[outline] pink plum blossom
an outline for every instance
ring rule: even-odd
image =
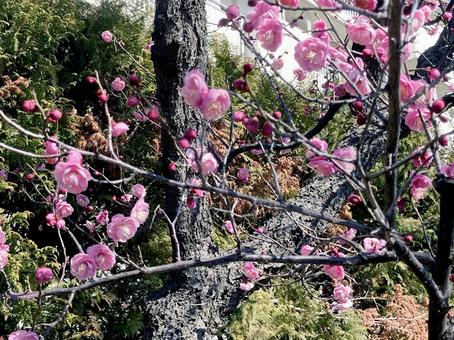
[[[405,117],[405,123],[412,131],[421,132],[425,131],[424,123],[428,128],[432,127],[432,123],[431,119],[432,115],[430,111],[425,104],[414,104],[409,107],[408,112]]]
[[[412,160],[413,165],[417,168],[425,166],[426,167],[430,166],[433,156],[432,152],[428,149],[421,153],[416,156],[416,154]]]
[[[312,23],[312,30],[313,28],[312,36],[318,38],[327,44],[329,44],[330,38],[329,33],[328,35],[327,28],[328,30],[326,23],[322,20],[317,20]]]
[[[424,88],[425,84],[426,83],[422,80],[413,80],[403,73],[400,77],[400,90],[401,100],[405,102],[408,101],[416,95],[420,90]]]
[[[357,153],[355,149],[351,146],[347,147],[338,149],[333,152],[333,156],[335,156],[341,159],[345,160],[346,161],[336,160],[336,162],[341,169],[350,174],[355,168],[355,165],[351,162],[346,162],[349,161],[355,161],[357,158]]]
[[[44,154],[47,156],[60,154],[59,153],[59,149],[56,143],[48,140],[43,143],[45,150]],[[50,158],[46,158],[47,163],[54,165],[54,164],[58,163],[59,158],[57,157],[54,157]],[[52,137],[55,138],[55,136]]]
[[[69,216],[74,212],[74,208],[68,202],[64,201],[60,201],[56,204],[55,209],[55,214],[57,217],[58,218],[65,218]]]
[[[116,242],[125,242],[132,238],[135,234],[139,226],[139,222],[136,218],[132,217],[126,217],[122,214],[117,214],[112,217],[111,222],[107,226],[107,233],[110,238]]]
[[[206,152],[199,160],[201,167],[201,172],[204,176],[215,173],[217,170],[219,165],[216,159],[212,153]],[[200,149],[195,150],[193,149],[189,149],[186,151],[186,155],[188,163],[195,172],[200,172],[199,166],[197,160],[199,157]]]
[[[330,277],[334,280],[339,281],[339,280],[343,280],[345,276],[345,272],[343,266],[337,265],[323,265],[323,269],[326,275]]]
[[[38,334],[32,331],[20,330],[14,332],[9,334],[8,339],[9,340],[39,340],[39,338]]]
[[[298,43],[295,47],[295,54],[294,56],[299,65],[304,71],[309,72],[319,70],[324,67],[328,56],[328,46],[325,42],[318,38],[312,37]]]
[[[53,276],[53,273],[51,269],[47,267],[43,266],[38,268],[37,268],[35,272],[35,278],[37,282],[41,284],[46,283],[52,280]]]
[[[204,97],[200,108],[202,115],[204,119],[210,121],[215,120],[219,118],[226,113],[226,111],[231,107],[231,102],[229,94],[226,90],[222,89],[210,89]]]
[[[277,71],[282,69],[284,66],[284,60],[280,57],[275,59],[274,59],[272,63],[272,65],[273,69]]]
[[[90,221],[86,221],[85,223],[85,227],[89,230],[90,233],[93,233],[95,230],[95,223],[94,223]]]
[[[301,246],[300,251],[299,250],[300,255],[304,256],[308,256],[309,255],[313,252],[314,249],[315,248],[307,244],[305,244]]]
[[[140,185],[139,183],[132,186],[131,193],[134,197],[139,198],[143,198],[145,197],[147,192],[146,191],[145,187],[141,184]]]
[[[181,90],[181,94],[184,99],[186,103],[194,108],[199,108],[202,104],[204,98],[208,92],[208,87],[205,81],[203,74],[198,70],[193,70],[185,75],[183,86]]]
[[[415,175],[414,175],[411,181],[410,186],[410,192],[413,197],[417,200],[418,200],[422,199],[426,191],[432,187],[432,180],[424,174],[419,173]]]
[[[113,34],[109,31],[105,31],[101,33],[101,37],[104,42],[107,43],[111,43],[113,40]]]
[[[85,208],[89,205],[90,201],[89,197],[83,194],[77,194],[76,196],[76,200],[79,206],[83,207],[81,208]]]
[[[260,271],[255,266],[252,262],[245,262],[243,266],[243,272],[245,276],[249,279],[253,281],[256,281],[260,276]]]
[[[109,214],[108,210],[101,210],[96,217],[96,222],[101,225],[105,225],[108,224],[109,220]]]
[[[386,241],[382,239],[372,238],[365,238],[363,241],[363,245],[366,252],[369,253],[379,254],[383,248],[385,248],[387,243]]]
[[[328,143],[325,141],[316,137],[314,138],[313,138],[309,141],[312,147],[322,152],[326,152],[328,149]],[[308,146],[308,150],[306,151],[306,155],[305,155],[307,159],[310,159],[316,156],[316,155],[313,151],[312,152]]]
[[[135,219],[139,224],[141,224],[145,223],[146,219],[148,218],[149,212],[149,204],[145,202],[143,198],[140,198],[135,204],[131,211],[131,217]]]
[[[258,25],[257,30],[256,39],[261,43],[261,47],[271,52],[274,52],[281,46],[283,38],[283,31],[281,23],[276,19],[265,19]]]
[[[102,270],[110,270],[115,265],[116,261],[114,252],[107,246],[103,244],[98,244],[90,246],[86,249],[87,253],[93,260],[98,268]]]
[[[246,292],[247,292],[253,289],[255,285],[253,281],[244,281],[240,283],[240,289]]]
[[[240,15],[240,10],[238,6],[234,4],[233,4],[229,6],[228,6],[226,10],[226,14],[228,19],[231,20],[233,20],[237,19]]]
[[[234,234],[234,230],[233,223],[229,220],[228,220],[224,222],[224,226],[226,230],[229,234]]]
[[[249,172],[247,168],[245,167],[239,169],[236,176],[239,181],[244,183],[248,182],[249,178]]]
[[[78,194],[86,190],[88,186],[88,183],[92,178],[89,171],[85,169],[82,165],[82,155],[77,151],[71,150],[67,158],[66,163],[61,161],[56,164],[54,174],[59,188],[63,189],[70,193]]]
[[[121,78],[120,77],[116,77],[112,82],[111,86],[114,91],[122,91],[124,90],[126,85],[125,81]]]
[[[94,277],[96,273],[97,267],[95,262],[92,257],[85,253],[80,253],[72,257],[70,262],[71,274],[81,281],[89,279]]]
[[[322,176],[329,176],[335,173],[336,171],[334,164],[328,159],[325,157],[320,157],[316,156],[318,157],[312,157],[307,165],[314,170],[317,175]]]
[[[6,265],[7,265],[8,261],[8,252],[5,250],[0,250],[0,270],[3,270]]]
[[[129,130],[129,126],[126,123],[122,122],[118,122],[112,121],[112,136],[114,137],[118,137],[122,135],[128,131]]]
[[[454,162],[449,165],[442,165],[440,170],[442,174],[446,175],[449,178],[454,179]]]
[[[259,1],[256,5],[252,10],[247,13],[247,20],[250,25],[252,29],[256,28],[259,23],[263,20],[271,18],[276,20],[279,16],[279,7],[271,5],[264,1]]]
[[[370,19],[364,16],[359,16],[355,22],[351,24],[347,24],[347,34],[350,39],[354,42],[366,46],[370,45],[374,42],[375,36],[375,31],[370,25]]]
[[[337,283],[333,291],[333,299],[336,301],[333,306],[333,309],[339,311],[344,310],[350,308],[353,304],[351,300],[350,301],[351,288],[348,286],[346,286],[341,283]]]

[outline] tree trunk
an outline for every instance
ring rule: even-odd
[[[454,211],[452,208],[452,202],[454,202],[454,182],[448,180],[443,176],[437,179],[436,188],[440,196],[440,214],[436,260],[433,276],[442,293],[445,298],[444,302],[445,306],[437,305],[434,301],[430,301],[429,310],[429,340],[440,339],[448,330],[449,323],[448,316],[448,311],[449,299],[451,295],[452,287],[449,278],[452,268],[452,264],[453,258],[452,254],[454,239]]]
[[[180,155],[175,143],[175,137],[182,136],[187,128],[192,127],[199,131],[202,125],[200,115],[185,104],[179,92],[185,75],[188,71],[197,68],[203,72],[207,71],[207,39],[205,5],[205,0],[193,0],[189,1],[173,0],[157,0],[156,8],[153,39],[154,43],[152,55],[156,75],[157,89],[157,98],[160,104],[160,110],[168,125],[162,128],[161,136],[163,172],[165,176],[186,182],[188,176],[187,167],[177,165],[177,171],[171,173],[168,168],[169,162],[184,164],[184,160]],[[184,193],[181,188],[166,186],[164,210],[172,221],[180,213],[175,228],[176,235],[179,241],[181,259],[190,258],[201,255],[200,243],[210,237],[210,226],[208,212],[205,205],[199,205],[199,209],[191,210],[186,209],[184,203]],[[173,259],[177,258],[178,246],[172,237]]]

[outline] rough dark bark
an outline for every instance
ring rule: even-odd
[[[182,136],[189,126],[201,131],[201,116],[186,105],[179,93],[185,74],[195,68],[206,71],[207,67],[207,37],[205,13],[205,0],[182,1],[178,0],[156,0],[155,29],[153,36],[154,44],[152,56],[156,75],[157,87],[157,96],[162,114],[167,122],[168,127],[163,127],[161,135],[163,171],[167,177],[185,181],[188,176],[184,167],[178,167],[176,172],[171,173],[168,169],[168,165],[171,161],[178,162],[184,162],[174,142],[174,136]],[[176,227],[176,233],[180,242],[181,258],[188,258],[201,255],[199,244],[208,237],[210,232],[209,218],[204,205],[196,211],[183,210],[179,217]],[[173,220],[177,214],[184,194],[180,188],[166,186],[165,191],[165,210],[169,217]],[[173,242],[174,258],[176,258],[176,244]]]
[[[449,299],[451,295],[452,286],[449,280],[452,268],[453,255],[452,255],[454,240],[454,211],[452,208],[452,203],[454,200],[454,182],[447,180],[444,176],[440,176],[437,180],[436,184],[436,188],[440,196],[440,218],[438,230],[437,252],[435,266],[433,273],[434,280],[443,294],[445,306],[441,306],[430,300],[429,313],[429,339],[434,340],[439,339],[441,334],[446,334],[450,325],[448,318],[448,310],[446,307],[449,303]]]

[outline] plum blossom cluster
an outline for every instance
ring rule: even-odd
[[[254,286],[255,281],[257,281],[260,277],[260,271],[254,264],[254,263],[248,261],[243,264],[243,269],[244,279],[240,284],[240,289],[246,291],[250,291]]]
[[[98,269],[105,271],[112,269],[116,262],[115,254],[109,247],[103,244],[97,244],[91,246],[86,249],[86,253],[82,252],[72,257],[70,263],[71,274],[81,281],[90,279],[94,277]]]
[[[9,340],[39,340],[39,338],[38,334],[32,331],[22,330],[18,330],[9,334],[8,339]]]
[[[231,105],[229,93],[223,89],[209,88],[202,73],[198,70],[193,70],[185,75],[183,86],[181,90],[181,94],[187,104],[195,109],[199,109],[204,119],[208,121],[212,121],[217,119],[224,115]]]
[[[308,165],[315,171],[317,175],[324,176],[329,176],[339,171],[343,171],[349,174],[354,170],[355,166],[353,162],[357,159],[357,151],[352,147],[339,148],[333,152],[332,156],[336,157],[335,161],[336,164],[327,157],[316,155],[316,151],[325,152],[328,150],[328,146],[327,142],[318,138],[314,138],[310,140],[311,147],[306,153],[306,158],[309,160]]]
[[[8,256],[9,246],[10,245],[6,244],[6,235],[4,231],[0,228],[0,270],[4,270],[2,269],[7,265],[8,261]]]

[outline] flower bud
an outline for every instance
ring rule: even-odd
[[[23,111],[28,112],[32,112],[36,110],[37,108],[37,106],[35,100],[31,99],[29,100],[25,100],[23,103],[22,108],[23,106]]]
[[[356,194],[352,193],[354,194],[349,195],[347,199],[348,202],[353,205],[358,205],[362,203],[363,203],[363,201],[360,195]]]
[[[282,113],[280,111],[276,111],[274,112],[273,113],[273,117],[278,120],[282,117]]]
[[[355,101],[353,104],[353,108],[358,111],[361,111],[363,108],[363,102],[359,100]]]
[[[186,132],[184,136],[184,137],[190,141],[191,141],[197,138],[197,131],[195,129],[189,128]]]
[[[253,7],[255,7],[257,4],[257,0],[248,0],[248,6]]]
[[[48,282],[52,280],[53,276],[52,270],[49,268],[44,266],[36,269],[35,276],[36,281],[41,284],[47,283]]]
[[[439,113],[443,111],[445,107],[445,102],[441,99],[435,100],[430,109],[432,111],[430,112]]]
[[[139,98],[137,96],[131,95],[128,97],[127,104],[130,108],[131,107],[137,106],[140,102]]]
[[[129,76],[129,80],[130,84],[134,86],[138,86],[140,82],[140,78],[137,74],[137,73],[133,72],[135,73],[133,73]]]
[[[264,137],[268,137],[271,136],[274,130],[274,125],[270,122],[267,121],[263,126],[262,131],[262,133]]]
[[[48,113],[48,117],[49,121],[54,122],[56,122],[62,118],[62,113],[61,111],[57,109],[53,109]]]
[[[238,79],[234,81],[233,86],[236,90],[242,91],[246,91],[247,89],[247,83],[242,79]]]
[[[182,149],[186,149],[190,146],[190,142],[189,140],[185,138],[181,138],[178,142],[178,146]]]
[[[247,63],[243,65],[243,74],[245,75],[249,73],[253,70],[254,66],[250,63]]]
[[[245,117],[245,113],[241,111],[237,111],[233,113],[232,118],[234,122],[238,122],[238,123],[243,121]]]
[[[175,163],[173,162],[171,162],[170,164],[169,162],[168,169],[171,173],[175,172],[177,168]]]
[[[372,50],[368,48],[364,48],[362,52],[363,57],[369,58],[373,56],[373,52]]]
[[[365,113],[359,112],[356,116],[356,124],[357,122],[358,126],[362,126],[362,125],[366,124],[367,120],[367,117],[363,114]]]

